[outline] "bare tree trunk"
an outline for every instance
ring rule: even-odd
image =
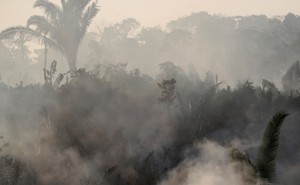
[[[68,63],[69,69],[71,71],[76,71],[77,70],[76,67],[76,60],[77,56],[76,58],[76,53],[71,54],[73,53],[69,54],[66,54],[66,58]]]
[[[45,40],[44,47],[44,67],[46,70],[47,66],[47,55],[48,53],[47,44]]]
[[[21,57],[22,67],[23,73],[25,70],[25,53],[24,42],[22,41],[20,41],[21,53]]]

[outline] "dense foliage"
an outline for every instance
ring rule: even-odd
[[[140,74],[138,70],[127,72],[125,64],[102,66],[92,72],[82,69],[66,74],[57,74],[55,61],[49,70],[45,70],[45,86],[33,85],[26,86],[19,84],[16,88],[1,83],[1,102],[0,107],[2,136],[0,141],[4,144],[8,142],[9,146],[2,148],[0,161],[1,167],[0,182],[8,185],[31,184],[42,185],[49,184],[53,185],[60,184],[158,184],[167,177],[170,172],[185,160],[193,156],[202,154],[192,149],[195,144],[206,140],[213,141],[229,148],[238,140],[242,143],[236,145],[241,150],[247,152],[250,158],[256,159],[259,147],[255,143],[260,142],[267,123],[273,114],[279,110],[285,110],[291,114],[282,128],[282,138],[278,140],[280,144],[277,160],[278,182],[295,184],[300,180],[293,170],[299,166],[298,160],[299,145],[297,141],[299,129],[296,123],[299,119],[300,100],[298,96],[287,96],[280,94],[275,95],[261,87],[254,87],[250,81],[246,81],[235,88],[224,87],[209,74],[203,81],[197,74],[187,74],[179,70],[173,72],[173,77],[177,80],[160,78],[167,75],[168,69],[162,69],[160,77],[154,78]],[[270,159],[273,166],[275,158]],[[268,150],[265,145],[261,150]],[[267,139],[266,133],[263,139]]]
[[[153,76],[157,75],[159,69],[158,65],[163,62],[170,61],[186,70],[197,69],[203,79],[206,72],[211,71],[218,74],[220,79],[228,85],[236,84],[240,80],[251,79],[255,85],[260,84],[262,79],[267,79],[274,82],[277,86],[281,86],[281,78],[290,65],[299,59],[299,44],[300,22],[299,16],[291,13],[284,16],[268,17],[263,15],[237,16],[212,15],[206,12],[198,12],[169,22],[165,27],[146,27],[140,24],[137,20],[130,18],[117,23],[108,25],[95,22],[99,29],[88,30],[82,39],[78,49],[77,68],[85,67],[91,70],[99,64],[108,64],[127,63],[130,69],[139,68],[142,72]],[[21,80],[25,83],[42,82],[43,78],[40,72],[44,66],[45,54],[44,48],[31,47],[30,53],[26,51],[31,44],[28,40],[21,42],[21,38],[16,37],[12,40],[3,42],[5,48],[1,49],[0,73],[2,80],[13,85]],[[69,68],[64,56],[49,47],[49,43],[46,57],[49,67],[51,60],[57,60],[60,64],[59,70],[66,72]],[[75,56],[75,51],[71,55]]]

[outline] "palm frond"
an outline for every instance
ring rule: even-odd
[[[28,40],[34,40],[38,42],[40,44],[47,42],[47,46],[48,44],[50,48],[51,47],[63,53],[64,53],[64,51],[60,45],[54,40],[50,38],[44,36],[40,33],[28,27],[20,26],[14,26],[16,27],[11,27],[4,30],[0,33],[0,40],[6,40],[13,39],[18,36],[21,35],[27,38],[25,39]]]
[[[61,7],[53,3],[48,0],[36,0],[33,7],[42,9],[44,12],[44,16],[35,15],[30,17],[27,22],[27,27],[22,26],[18,26],[12,27],[2,31],[0,34],[0,39],[10,39],[14,38],[18,36],[26,36],[26,38],[37,40],[40,44],[44,43],[71,57],[66,57],[69,58],[68,63],[76,63],[76,56],[74,60],[73,54],[75,57],[77,54],[79,45],[83,37],[91,23],[92,19],[96,16],[99,10],[97,5],[98,1],[96,0],[91,4],[92,0],[61,0]]]
[[[83,11],[85,9],[87,5],[92,1],[90,0],[81,0],[80,2],[80,6],[82,9]]]
[[[51,32],[53,29],[53,27],[44,16],[41,16],[36,15],[32,16],[28,19],[27,24],[28,27],[33,26],[37,27],[36,28],[35,30],[40,33],[44,33]]]
[[[268,124],[266,129],[264,133],[263,139],[260,147],[259,150],[257,162],[257,168],[259,177],[263,179],[263,180],[267,180],[269,183],[273,183],[275,179],[276,175],[276,163],[277,151],[279,143],[279,139],[280,129],[282,124],[284,120],[288,115],[287,113],[283,112],[280,112],[276,113]]]
[[[66,5],[66,4],[65,0],[61,0],[62,9],[64,12]]]
[[[253,162],[249,155],[246,153],[241,153],[238,149],[234,148],[233,147],[230,151],[230,157],[234,165],[234,169],[237,174],[241,175],[243,182],[245,182],[247,184],[256,184],[257,180],[257,171],[256,167]]]
[[[10,27],[4,30],[0,33],[0,40],[12,39],[16,37],[17,36],[22,35],[26,37],[33,37],[31,36],[36,34],[36,32],[35,31],[27,27],[21,26],[13,26],[15,27]]]
[[[81,14],[82,16],[82,14],[86,8],[91,2],[91,0],[80,0],[78,6],[78,12],[82,13]]]
[[[97,1],[96,1],[92,3],[86,10],[83,15],[81,23],[80,38],[82,38],[86,32],[91,23],[93,19],[97,14],[99,12],[99,8],[97,4],[99,2]]]
[[[256,170],[256,168],[252,160],[248,154],[247,153],[243,153],[241,152],[236,148],[232,148],[230,151],[230,156],[233,161],[242,162],[247,164],[247,166],[251,167],[255,172]]]
[[[51,18],[52,21],[58,20],[58,17],[61,16],[62,9],[57,5],[53,3],[48,1],[49,0],[37,0],[34,5],[34,8],[41,8],[44,12],[46,16],[47,17]]]
[[[68,1],[67,4],[69,8],[73,8],[80,13],[82,12],[91,1],[92,0],[71,0],[73,1]]]

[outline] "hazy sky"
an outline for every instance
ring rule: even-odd
[[[291,11],[296,14],[300,14],[300,0],[100,0],[99,3],[101,10],[94,22],[93,28],[97,24],[102,25],[103,23],[107,24],[121,20],[125,18],[131,17],[135,18],[144,25],[149,26],[155,26],[160,24],[164,24],[170,20],[186,15],[188,15],[193,12],[206,11],[210,13],[220,13],[226,15],[240,15],[263,14],[270,16],[277,15],[284,15]],[[31,15],[39,13],[37,10],[33,9],[33,4],[35,0],[1,0],[3,1],[0,8],[0,15],[1,19],[0,24],[0,30],[1,30],[9,26],[18,25],[25,25],[27,18]],[[51,0],[54,2],[60,3],[60,0]]]

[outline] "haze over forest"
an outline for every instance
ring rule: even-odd
[[[289,66],[299,59],[298,48],[299,16],[291,13],[286,15],[268,18],[264,15],[240,16],[229,16],[210,14],[206,12],[198,12],[173,20],[167,23],[165,27],[145,27],[135,19],[128,18],[116,23],[102,27],[98,25],[95,30],[86,33],[79,48],[78,61],[78,66],[87,68],[97,64],[107,64],[126,63],[131,70],[137,68],[149,75],[157,75],[159,71],[159,64],[170,61],[184,70],[196,69],[203,78],[207,72],[219,75],[220,80],[226,85],[234,85],[243,80],[251,79],[256,84],[265,78],[274,82],[281,88],[281,78]],[[13,61],[9,63],[2,61],[3,80],[11,84],[21,81],[25,83],[40,82],[43,78],[40,71],[44,62],[43,46],[31,40],[24,43],[26,51],[25,62],[19,62],[26,66],[16,64],[16,60],[20,59],[20,52],[16,46],[17,41],[10,40],[3,43],[8,50],[14,49],[10,53],[3,50],[3,61]],[[64,56],[51,47],[47,59],[49,64],[53,59],[58,61],[59,70],[66,71],[67,67]],[[26,79],[11,72],[20,73],[20,68],[28,68]],[[11,65],[15,65],[9,73],[5,74]]]
[[[100,39],[104,34],[117,38],[119,33],[110,33],[108,28],[115,29],[121,24],[125,25],[124,20],[129,20],[127,30],[117,30],[117,32],[130,32],[130,35],[123,34],[118,42],[125,42],[124,39],[130,40],[132,36],[136,41],[127,41],[141,44],[141,37],[152,29],[152,33],[147,34],[159,34],[154,32],[159,30],[161,35],[156,39],[161,39],[175,31],[180,30],[190,32],[194,29],[201,29],[201,33],[191,33],[190,38],[195,42],[197,46],[193,46],[189,43],[190,48],[185,47],[179,53],[175,50],[176,56],[171,56],[157,49],[165,47],[169,43],[155,43],[156,51],[151,57],[142,55],[140,50],[142,46],[130,46],[137,50],[134,55],[141,55],[139,56],[121,56],[121,54],[115,54],[108,60],[116,60],[110,62],[117,62],[128,63],[131,68],[139,68],[143,71],[143,66],[147,66],[147,74],[156,75],[158,70],[158,64],[163,62],[170,61],[182,67],[186,70],[192,66],[201,71],[203,76],[207,72],[217,73],[224,82],[231,85],[236,85],[237,79],[242,80],[250,79],[259,84],[261,78],[267,78],[281,87],[280,79],[268,73],[273,72],[282,76],[285,70],[280,66],[276,66],[274,70],[268,70],[266,76],[261,76],[254,74],[258,70],[265,69],[266,65],[280,65],[277,63],[284,63],[288,65],[299,59],[297,54],[290,55],[286,58],[282,59],[283,55],[288,55],[285,47],[278,58],[276,49],[287,43],[295,42],[296,32],[292,27],[297,28],[296,22],[283,21],[287,15],[297,15],[300,10],[297,6],[293,6],[298,3],[292,0],[286,1],[271,2],[267,1],[262,2],[253,0],[250,4],[243,1],[220,2],[206,1],[197,2],[192,0],[183,2],[177,1],[166,1],[158,3],[146,1],[139,1],[133,0],[125,2],[109,1],[99,1],[100,11],[94,19],[84,40],[80,47],[79,60],[81,67],[86,67],[91,56],[90,40],[97,40],[101,43]],[[7,17],[1,21],[0,26],[2,30],[10,26],[19,25],[26,25],[26,21],[31,15],[43,13],[39,9],[33,8],[34,0],[21,2],[14,0],[5,3],[0,14],[2,17]],[[257,51],[243,51],[245,55],[238,51],[242,45],[251,44],[246,39],[248,39],[256,45],[258,50],[265,46],[269,53],[264,53],[262,57],[268,57],[268,59],[258,58],[254,58],[250,56],[257,54]],[[26,42],[25,44],[29,50],[27,63],[35,63],[43,58],[34,49],[43,47],[35,42]],[[105,47],[112,52],[122,45],[128,49],[127,45],[119,43],[113,45],[113,39],[107,38],[102,38],[102,40],[109,40]],[[58,58],[63,61],[63,56],[49,56],[49,61]],[[283,61],[270,63],[271,57]],[[216,33],[220,38],[216,39],[210,31],[220,32]],[[261,39],[269,39],[276,43],[262,42]],[[14,83],[20,79],[8,80],[9,83]],[[237,65],[227,65],[229,60]],[[244,62],[233,62],[233,60],[239,61],[245,58]],[[145,58],[149,61],[140,61],[140,58]],[[243,73],[231,75],[233,70],[238,73]],[[247,65],[243,65],[245,63],[251,65],[250,71]],[[252,37],[260,40],[259,42],[254,41]],[[239,20],[238,16],[244,16],[242,20]],[[124,52],[123,48],[118,48],[120,52]],[[210,22],[211,21],[216,24],[215,28]],[[59,0],[54,0],[53,3],[59,3]],[[17,16],[13,15],[14,12],[19,12]],[[246,36],[242,36],[238,34],[249,34]],[[215,39],[220,43],[213,43]],[[33,81],[40,81],[34,77]],[[60,66],[65,62],[59,62]],[[249,50],[254,48],[245,47]],[[250,62],[245,60],[256,60]],[[200,39],[205,36],[205,40]],[[214,63],[218,63],[217,68]],[[269,5],[273,3],[274,7]],[[173,50],[169,48],[164,50]],[[241,26],[239,22],[243,22]],[[221,42],[223,46],[219,46]],[[266,55],[274,55],[269,57]],[[290,31],[295,32],[290,34]],[[26,82],[26,79],[21,80]],[[239,68],[240,65],[244,67]]]
[[[113,0],[101,0],[99,3],[101,10],[95,19],[93,24],[96,25],[102,22],[109,23],[115,23],[127,18],[135,18],[145,26],[152,26],[163,25],[170,21],[190,14],[194,12],[206,11],[212,14],[221,14],[231,16],[259,15],[263,14],[271,17],[279,15],[282,16],[291,12],[296,14],[300,14],[300,8],[296,5],[300,2],[297,0],[288,0],[284,1],[278,0],[266,0],[264,1],[254,0],[250,2],[246,0],[232,0],[228,1],[204,0],[199,1],[193,0],[179,1],[181,0],[167,0],[161,1],[155,0],[151,1],[143,0],[129,0],[125,1]],[[39,11],[33,8],[34,0],[18,1],[20,0],[11,0],[2,4],[0,8],[0,16],[6,18],[1,20],[0,25],[1,30],[9,26],[21,24],[25,24],[29,16]],[[59,3],[59,0],[54,0],[51,2]],[[19,12],[16,17],[15,12]],[[93,25],[90,29],[94,29]]]
[[[240,0],[224,1],[168,0],[162,1],[130,0],[126,1],[108,0],[99,1],[93,0],[12,0],[4,3],[0,10],[0,114],[0,185],[144,185],[234,185],[300,184],[300,144],[299,140],[300,102],[300,8],[296,0],[281,1],[277,0],[253,1]]]

